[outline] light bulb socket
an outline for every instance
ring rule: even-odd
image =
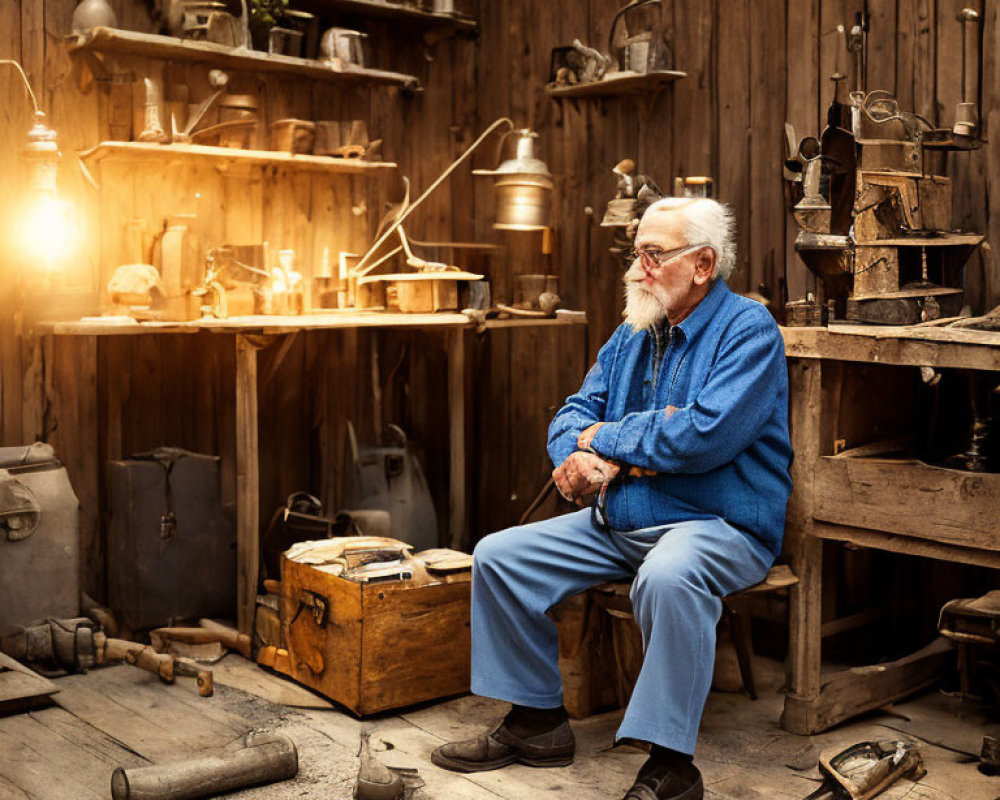
[[[31,172],[29,182],[32,190],[50,194],[55,194],[57,169],[61,155],[58,144],[56,132],[47,125],[44,112],[36,111],[34,117],[34,123],[27,135],[27,142],[21,154],[30,165]]]

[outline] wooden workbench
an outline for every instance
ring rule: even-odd
[[[1000,475],[936,467],[918,461],[868,457],[864,447],[839,453],[836,400],[831,398],[830,384],[838,384],[840,371],[858,365],[888,365],[1000,372],[1000,333],[916,326],[900,327],[837,325],[826,328],[783,328],[790,379],[790,428],[795,457],[791,472],[794,484],[787,515],[786,542],[799,583],[792,591],[790,618],[791,691],[786,697],[781,725],[798,734],[814,734],[864,711],[882,706],[933,682],[950,653],[940,642],[895,663],[851,670],[821,681],[823,540],[837,540],[865,547],[967,564],[1000,568]],[[833,373],[835,380],[824,383],[824,370]]]
[[[137,322],[123,318],[89,318],[77,321],[51,323],[39,327],[40,335],[55,337],[73,336],[102,338],[115,337],[212,334],[233,336],[235,352],[235,450],[238,610],[239,630],[250,632],[257,584],[260,523],[260,481],[258,373],[258,352],[274,346],[278,364],[297,333],[308,331],[411,329],[443,332],[446,336],[448,374],[446,379],[449,423],[449,531],[453,548],[468,543],[466,472],[466,417],[465,332],[475,327],[465,315],[455,313],[415,314],[346,311],[296,316],[263,316],[231,318],[224,320],[206,319],[187,322]],[[485,329],[536,327],[541,328],[586,324],[586,316],[580,312],[547,319],[514,319],[486,321]],[[150,370],[160,369],[160,365],[152,364]],[[278,368],[272,363],[271,373]]]

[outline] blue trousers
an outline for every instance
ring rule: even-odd
[[[545,611],[566,598],[600,582],[635,578],[630,595],[644,645],[644,663],[616,738],[636,738],[692,755],[714,665],[716,626],[722,610],[721,598],[762,581],[774,558],[764,546],[717,518],[689,521],[628,532],[604,531],[592,524],[589,509],[491,534],[480,541],[474,552],[472,595],[472,691],[476,694],[536,708],[555,708],[563,703],[556,627]]]

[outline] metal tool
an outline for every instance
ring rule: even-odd
[[[803,230],[819,233],[830,233],[831,219],[831,205],[822,195],[820,191],[820,182],[822,166],[822,156],[816,155],[806,161],[803,173],[803,198],[794,208],[794,216],[796,221]]]

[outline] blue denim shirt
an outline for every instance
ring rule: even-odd
[[[614,529],[626,531],[685,520],[720,517],[764,544],[776,556],[780,551],[791,480],[789,473],[792,456],[787,424],[788,388],[783,338],[765,306],[733,293],[718,279],[685,321],[670,328],[668,343],[658,371],[654,369],[653,334],[622,323],[602,348],[579,391],[568,398],[549,426],[548,453],[557,466],[576,449],[578,433],[596,422],[604,422],[591,443],[598,454],[621,463],[657,471],[652,477],[625,477],[608,488],[607,501],[608,520]],[[677,407],[668,415],[666,406]]]

